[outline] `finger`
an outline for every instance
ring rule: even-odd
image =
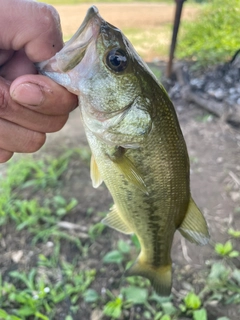
[[[9,60],[1,67],[0,68],[0,74],[4,79],[12,81],[18,77],[25,74],[35,74],[37,73],[36,69],[31,61],[28,59],[24,50],[19,50],[21,51],[17,51],[12,55],[11,60]]]
[[[69,114],[72,110],[76,108],[78,104],[78,100],[77,96],[69,92],[64,88],[45,76],[39,75],[27,75],[17,78],[11,85],[10,90],[10,94],[13,100],[37,112],[48,115],[65,115]]]
[[[68,118],[68,113],[65,115],[60,115],[56,116],[52,115],[48,115],[32,110],[21,105],[17,103],[10,98],[8,89],[8,85],[5,81],[0,79],[0,118],[16,124],[27,129],[44,133],[50,132],[54,132],[60,130],[66,122]]]
[[[7,62],[13,55],[14,54],[14,50],[0,50],[0,66]]]
[[[26,129],[20,126],[2,119],[0,119],[0,148],[9,152],[20,152],[27,153],[34,152],[40,149],[45,142],[46,138],[45,134]]]
[[[13,152],[5,151],[7,150],[0,149],[0,163],[2,163],[6,162],[13,156]]]
[[[52,6],[42,3],[26,0],[0,0],[0,28],[1,32],[0,39],[0,48],[8,50],[12,49],[17,51],[24,48],[28,58],[34,62],[41,61],[49,58],[62,48],[62,36],[59,16],[56,10]]]

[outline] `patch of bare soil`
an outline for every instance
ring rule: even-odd
[[[143,3],[131,3],[127,4],[123,3],[108,4],[100,3],[97,6],[102,16],[107,21],[121,29],[126,27],[131,28],[149,28],[172,22],[174,15],[175,6],[171,4]],[[55,7],[60,14],[63,33],[68,35],[74,34],[78,27],[79,27],[85,16],[86,12],[90,6],[90,4],[81,4],[73,6],[64,6],[56,5]],[[190,6],[185,6],[182,18],[185,20],[193,20],[197,14],[198,8]]]

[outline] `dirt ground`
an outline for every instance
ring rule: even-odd
[[[172,22],[174,15],[175,8],[172,4],[144,3],[131,3],[127,4],[123,3],[109,4],[99,3],[97,6],[101,15],[107,21],[121,29],[126,27],[143,28],[143,27],[148,28],[158,26],[167,23]],[[90,4],[79,4],[81,5],[69,6],[55,6],[60,15],[61,19],[62,29],[64,34],[73,34],[77,29],[79,27],[85,16],[86,12],[90,6]],[[193,20],[199,8],[193,6],[185,6],[182,17],[185,20]]]
[[[178,290],[180,286],[177,279],[177,274],[180,269],[188,275],[188,271],[197,275],[212,257],[214,251],[213,247],[216,242],[224,243],[228,237],[226,232],[230,226],[236,229],[240,230],[240,215],[233,212],[239,206],[240,200],[239,186],[240,172],[240,129],[231,127],[218,119],[211,117],[206,121],[206,113],[193,105],[186,105],[180,100],[174,102],[178,115],[180,123],[187,145],[191,162],[191,188],[193,197],[198,205],[202,210],[207,220],[211,236],[211,244],[200,248],[190,244],[177,233],[176,234],[172,250],[172,257],[174,265],[174,272],[173,293]],[[85,214],[87,208],[91,207],[99,211],[107,211],[111,203],[111,198],[107,190],[103,186],[96,190],[92,188],[88,170],[88,167],[79,168],[79,164],[75,162],[65,183],[64,194],[69,194],[79,200],[79,205],[71,216],[71,222],[76,222],[83,225],[88,223]],[[121,28],[131,22],[135,27],[139,24],[148,26],[171,21],[173,16],[173,6],[157,4],[116,4],[112,5],[100,4],[98,6],[103,16],[115,25]],[[40,152],[53,154],[63,147],[79,147],[87,144],[84,132],[79,117],[79,110],[75,110],[71,115],[68,122],[60,132],[49,135],[46,145]],[[71,34],[76,30],[83,18],[88,5],[71,7],[56,6],[61,16],[64,33]],[[98,246],[108,246],[108,242],[115,241],[119,236],[117,232],[112,231],[107,239],[101,239],[94,247],[92,260],[86,263],[86,267],[97,265],[98,261],[94,255],[99,250]],[[239,319],[237,312],[234,308],[224,308],[218,307],[209,312],[212,320],[216,319],[221,316],[227,316],[232,320]],[[196,9],[186,9],[183,16],[187,19],[194,16]],[[84,320],[90,320],[90,315],[86,318],[82,315],[79,319]],[[102,279],[102,283],[97,284],[100,288],[107,279]],[[66,248],[66,255],[75,254],[67,252],[69,248]]]

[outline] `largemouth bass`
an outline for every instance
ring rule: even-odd
[[[171,248],[174,234],[177,228],[186,239],[197,244],[204,245],[208,243],[209,237],[207,225],[202,214],[191,197],[189,181],[189,160],[186,146],[174,108],[165,90],[139,56],[129,41],[120,30],[105,21],[99,14],[97,8],[94,6],[89,9],[83,22],[74,36],[66,43],[65,47],[52,58],[37,65],[40,72],[79,96],[79,103],[82,120],[92,153],[91,166],[91,175],[93,186],[97,187],[104,181],[114,200],[114,205],[107,216],[103,219],[103,223],[125,234],[135,233],[141,245],[141,251],[136,261],[126,272],[126,276],[138,275],[148,278],[158,295],[170,295],[172,283],[172,271]]]

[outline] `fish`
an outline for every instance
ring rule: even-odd
[[[174,234],[177,229],[190,242],[203,246],[209,242],[209,233],[206,221],[193,199],[190,192],[189,159],[186,145],[174,107],[165,89],[138,54],[130,42],[120,30],[103,19],[96,7],[92,6],[88,10],[85,18],[76,33],[54,57],[37,64],[39,72],[53,80],[78,96],[82,122],[92,154],[90,167],[90,171],[93,187],[97,188],[104,182],[112,196],[114,204],[102,222],[106,225],[125,234],[135,234],[139,241],[141,249],[136,261],[125,272],[125,276],[141,276],[148,279],[158,295],[167,296],[171,294],[172,282],[172,264],[171,251]]]

